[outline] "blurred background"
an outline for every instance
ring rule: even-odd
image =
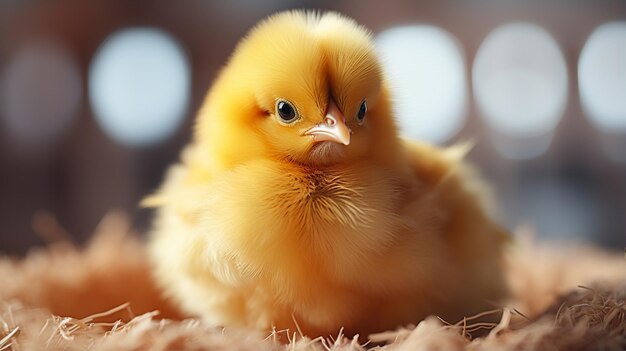
[[[135,227],[144,232],[149,227],[151,212],[138,207],[139,200],[158,186],[168,165],[177,160],[179,152],[190,136],[193,118],[209,86],[241,36],[260,19],[281,9],[304,8],[339,11],[371,29],[394,89],[398,121],[405,135],[444,145],[471,139],[477,143],[469,157],[494,187],[502,222],[511,229],[526,226],[535,230],[539,238],[566,241],[584,241],[621,250],[626,244],[626,1],[569,0],[365,1],[242,0],[217,2],[204,0],[162,1],[115,0],[0,0],[0,252],[20,255],[31,247],[45,244],[37,228],[52,214],[78,243],[88,239],[101,217],[114,208],[131,214]]]

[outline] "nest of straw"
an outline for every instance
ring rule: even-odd
[[[326,338],[309,339],[295,331],[273,331],[269,336],[259,331],[237,328],[216,328],[184,315],[162,298],[151,279],[144,245],[130,229],[129,222],[123,215],[114,213],[104,218],[87,248],[79,248],[62,238],[68,235],[49,217],[43,216],[35,223],[44,237],[55,242],[20,259],[6,257],[0,258],[0,350],[231,350],[371,350],[626,350],[626,261],[622,254],[611,254],[590,248],[537,246],[528,240],[519,239],[507,254],[507,273],[513,296],[505,306],[452,324],[432,316],[416,325],[370,335],[368,344],[360,344],[357,338],[348,339],[339,332]],[[480,322],[486,314],[497,314],[500,323]],[[478,330],[483,332],[481,337],[472,337]]]

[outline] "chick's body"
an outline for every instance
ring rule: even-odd
[[[151,241],[151,252],[157,278],[167,294],[189,311],[219,326],[245,325],[265,329],[299,328],[309,336],[335,334],[342,326],[349,333],[365,334],[418,321],[431,313],[453,321],[486,308],[485,301],[500,298],[505,291],[500,268],[500,249],[504,237],[501,230],[488,217],[482,203],[483,194],[479,182],[462,162],[459,148],[445,150],[399,139],[391,112],[391,100],[367,32],[352,21],[335,14],[316,15],[292,11],[274,16],[258,25],[239,46],[211,90],[198,117],[194,138],[183,154],[181,163],[172,167],[160,192],[148,201],[159,208]]]

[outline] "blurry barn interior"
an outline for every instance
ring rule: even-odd
[[[22,255],[31,247],[45,245],[36,223],[52,215],[77,243],[86,241],[101,218],[110,210],[119,209],[131,215],[134,226],[142,233],[149,227],[151,212],[138,207],[139,200],[158,186],[168,165],[176,160],[192,131],[193,119],[210,84],[242,35],[261,18],[280,10],[302,8],[339,11],[371,29],[395,93],[397,118],[404,135],[443,145],[470,140],[477,144],[468,156],[494,188],[502,223],[511,229],[530,227],[540,239],[572,242],[581,241],[619,250],[626,244],[626,1],[486,1],[286,1],[156,1],[4,0],[0,2],[0,253]]]

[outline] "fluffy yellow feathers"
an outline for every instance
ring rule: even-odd
[[[295,329],[294,320],[308,336],[335,334],[342,326],[349,333],[365,334],[416,322],[432,313],[452,321],[487,307],[485,301],[501,298],[505,291],[500,265],[500,249],[505,236],[486,214],[480,184],[461,162],[459,153],[398,138],[387,85],[367,31],[349,19],[333,13],[320,15],[301,12],[284,12],[263,21],[243,39],[211,89],[198,117],[193,140],[184,152],[181,163],[172,167],[162,188],[150,201],[158,210],[151,239],[151,252],[157,278],[167,294],[188,311],[220,326],[246,325],[268,330],[274,327]]]

